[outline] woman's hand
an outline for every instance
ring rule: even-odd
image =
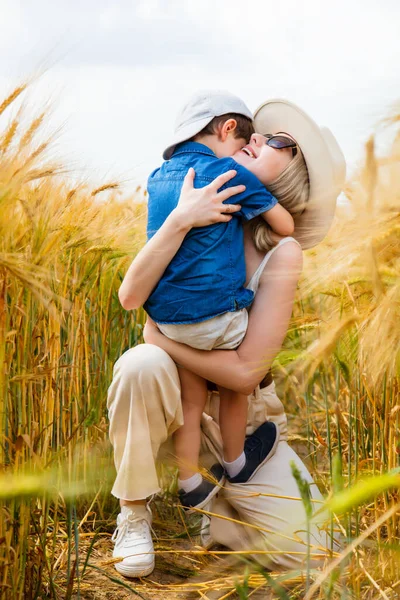
[[[188,229],[195,227],[200,227],[220,222],[229,222],[232,218],[231,214],[240,210],[241,206],[237,204],[223,204],[224,201],[237,194],[241,193],[246,189],[244,185],[240,185],[227,188],[219,192],[218,191],[222,186],[236,176],[237,171],[231,170],[219,176],[207,186],[200,188],[194,188],[195,170],[190,168],[184,180],[178,204],[173,212],[180,224]]]
[[[163,335],[159,330],[155,322],[148,316],[143,330],[143,335],[145,342],[149,344],[158,345],[157,340]]]

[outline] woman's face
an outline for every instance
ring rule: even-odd
[[[289,164],[293,156],[292,148],[276,149],[266,144],[267,138],[260,134],[253,134],[249,143],[233,155],[234,160],[249,170],[266,186],[276,180],[277,178]],[[290,137],[285,132],[285,136]]]

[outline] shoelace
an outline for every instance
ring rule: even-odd
[[[147,541],[147,520],[138,517],[133,514],[129,514],[117,527],[113,534],[111,539],[114,543],[118,544],[126,535],[135,534],[136,541]],[[127,540],[125,537],[125,543]]]
[[[201,537],[205,538],[210,537],[211,522],[211,518],[207,515],[203,515],[202,518],[200,528]],[[209,507],[205,507],[205,510],[209,510]]]

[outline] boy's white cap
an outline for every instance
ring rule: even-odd
[[[180,111],[176,119],[174,135],[169,145],[163,153],[163,157],[166,161],[171,157],[176,145],[193,137],[211,122],[213,118],[229,113],[234,113],[242,115],[252,120],[253,116],[252,113],[241,99],[234,95],[222,90],[204,90],[198,92],[190,98]]]

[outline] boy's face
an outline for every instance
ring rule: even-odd
[[[216,153],[219,158],[230,157],[234,156],[237,153],[247,144],[247,140],[243,138],[235,138],[233,133],[228,135],[224,142],[222,143],[218,141],[217,143],[218,147]]]

